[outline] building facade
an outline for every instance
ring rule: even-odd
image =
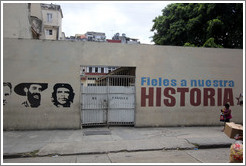
[[[87,39],[87,41],[92,41],[101,42],[105,42],[106,41],[106,37],[105,33],[99,32],[95,32],[89,31],[91,32],[86,32],[85,35]]]
[[[41,9],[43,25],[43,39],[54,40],[64,40],[65,38],[65,36],[63,36],[62,29],[62,22],[63,14],[60,5],[50,4],[45,4],[41,3]]]
[[[80,74],[81,78],[81,82],[82,86],[96,86],[96,82],[99,78],[99,75],[100,77],[105,76],[111,72],[117,69],[119,67],[106,66],[108,67],[104,66],[81,66]]]
[[[121,37],[119,33],[117,33],[112,37],[112,41],[111,39],[107,39],[107,42],[112,43],[116,43],[131,44],[140,44],[140,41],[137,40],[139,39],[127,37],[125,33],[124,34],[123,32]]]
[[[63,16],[62,11],[60,5],[36,3],[3,3],[3,34],[5,38],[15,38],[36,39],[59,40],[64,40],[65,38],[64,34],[62,31],[62,20]]]

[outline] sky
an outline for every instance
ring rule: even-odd
[[[89,1],[78,1],[70,2],[61,1],[61,3],[55,2],[53,3],[61,6],[63,14],[62,25],[62,30],[65,34],[66,37],[75,36],[75,34],[84,34],[89,31],[102,32],[106,34],[106,39],[111,39],[115,33],[121,33],[119,34],[125,33],[127,37],[139,39],[141,44],[153,44],[151,37],[155,33],[150,31],[153,25],[153,19],[158,16],[162,15],[162,11],[167,5],[172,3],[167,1],[150,1],[136,2],[104,1],[91,2]]]

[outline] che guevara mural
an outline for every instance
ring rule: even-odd
[[[26,83],[21,83],[17,84],[13,89],[13,85],[9,82],[3,82],[3,106],[7,105],[11,95],[12,95],[12,91],[13,91],[23,99],[22,103],[19,104],[25,107],[36,108],[38,108],[41,104],[42,99],[42,95],[48,88],[48,83],[36,83],[32,82]],[[51,100],[54,106],[59,107],[65,107],[69,108],[73,102],[75,94],[71,85],[66,83],[58,83],[53,86],[53,90]]]

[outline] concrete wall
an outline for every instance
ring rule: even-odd
[[[43,19],[42,14],[41,8],[41,4],[39,3],[31,3],[31,9],[30,13],[31,11],[31,16],[34,16],[40,19],[41,21]]]
[[[219,120],[220,109],[223,107],[224,102],[230,102],[232,111],[232,121],[239,123],[243,123],[243,107],[237,104],[237,98],[243,91],[243,50],[237,49],[215,49],[162,46],[142,45],[128,45],[112,43],[82,42],[11,39],[3,39],[3,82],[10,82],[12,85],[12,92],[3,108],[3,125],[4,129],[39,129],[80,128],[80,65],[127,66],[136,67],[136,109],[135,120],[136,126],[168,126],[191,125],[217,125],[222,124]],[[70,84],[75,94],[70,107],[56,107],[52,101],[52,94],[54,85],[63,83]],[[43,83],[44,87],[41,92],[41,102],[39,106],[35,107],[26,107],[22,104],[26,99],[25,88],[21,94],[22,85],[26,85],[29,83]],[[205,80],[205,85],[196,86],[191,84],[198,80]]]
[[[3,3],[3,37],[10,38],[24,38],[31,39],[32,37],[31,28],[29,20],[29,13],[28,6],[27,2],[26,4],[17,3],[19,4],[13,3]]]

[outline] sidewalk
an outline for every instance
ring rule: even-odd
[[[229,147],[236,140],[228,138],[221,130],[223,126],[215,127],[171,127],[149,128],[119,127],[84,128],[81,130],[50,130],[28,131],[3,131],[3,154],[4,158],[10,157],[24,157],[39,156],[62,155],[98,154],[121,152],[129,152],[161,150],[178,150],[204,148],[214,148]]]

